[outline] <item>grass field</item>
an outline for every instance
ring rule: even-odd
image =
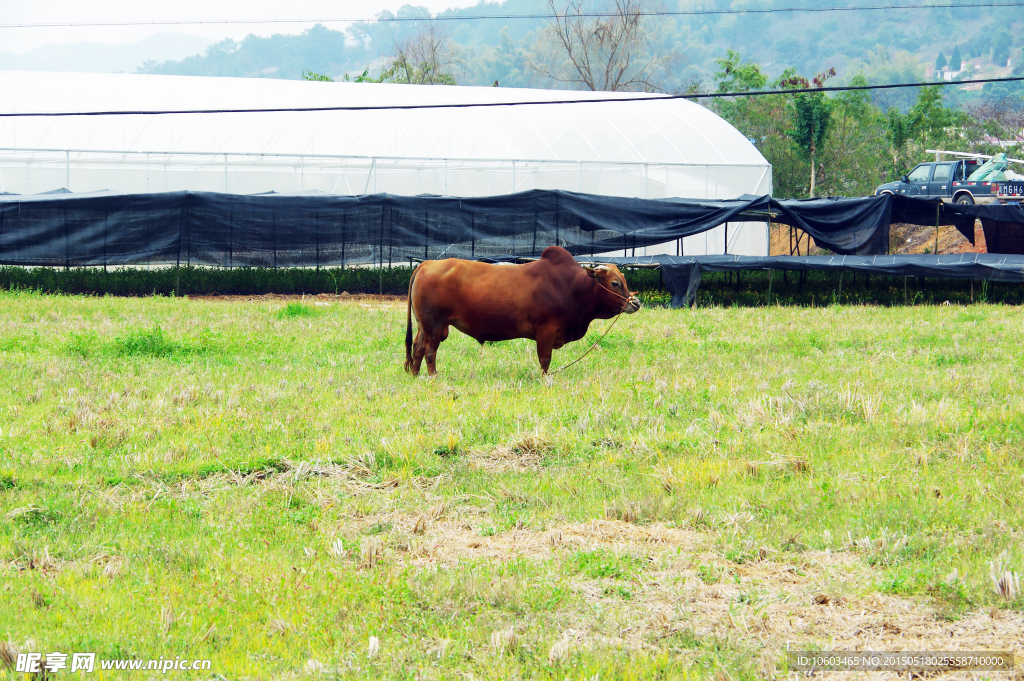
[[[786,674],[786,649],[1011,649],[1024,656],[1024,600],[1015,581],[1024,570],[1024,349],[1024,312],[1008,306],[645,309],[621,321],[586,360],[550,380],[541,380],[532,342],[516,341],[484,347],[455,332],[438,353],[439,378],[414,380],[403,372],[404,303],[319,297],[302,303],[72,297],[0,292],[0,640],[21,651],[94,651],[102,658],[210,658],[215,678],[765,679]],[[587,339],[555,353],[554,367],[577,357],[608,323],[598,321]],[[180,677],[211,678],[211,672],[179,672]]]

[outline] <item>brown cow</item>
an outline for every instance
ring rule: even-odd
[[[436,375],[436,352],[452,326],[480,342],[527,338],[535,340],[542,372],[547,373],[553,350],[584,337],[592,320],[613,318],[622,311],[630,315],[641,307],[638,299],[629,292],[625,279],[615,265],[582,268],[569,252],[556,245],[544,250],[539,260],[524,265],[496,265],[458,259],[422,262],[414,271],[410,280],[406,340],[406,370],[417,376],[425,356],[429,375]],[[412,326],[413,311],[418,323],[418,330],[413,343]]]

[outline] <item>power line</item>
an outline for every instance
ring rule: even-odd
[[[682,99],[713,99],[718,98],[801,94],[806,93],[880,90],[921,87],[947,86],[1024,81],[1024,76],[1014,77],[962,80],[958,81],[926,82],[875,85],[818,87],[770,90],[703,93],[672,95],[646,95],[635,97],[493,102],[428,104],[306,107],[251,108],[245,109],[127,110],[92,111],[78,112],[0,112],[0,118],[99,116],[158,115],[244,113],[287,113],[310,112],[406,110],[475,108],[492,108],[496,107],[591,103],[595,104],[646,101],[664,101]]]
[[[0,24],[0,29],[37,28],[120,27],[147,26],[210,25],[367,23],[395,23],[427,21],[459,21],[537,19],[561,19],[566,17],[595,18],[609,18],[621,15],[611,12],[586,12],[588,13],[558,14],[545,13],[529,14],[458,15],[415,16],[362,18],[276,19],[256,20],[231,19],[217,20],[167,20],[112,22],[50,22],[11,24]],[[995,2],[991,3],[919,4],[854,6],[762,8],[686,10],[639,12],[635,15],[656,17],[793,13],[814,13],[938,9],[993,8],[1024,8],[1024,2]]]

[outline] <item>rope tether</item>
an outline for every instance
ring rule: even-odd
[[[623,299],[624,303],[613,319],[613,321],[599,339],[586,350],[582,355],[572,362],[546,374],[548,376],[552,376],[574,365],[583,359],[604,339],[614,326],[629,303],[631,299],[621,295],[597,282],[600,287],[609,292]]]

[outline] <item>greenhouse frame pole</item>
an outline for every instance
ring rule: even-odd
[[[366,183],[364,187],[363,195],[367,195],[371,182],[372,178],[374,182],[374,191],[376,191],[375,173],[376,171],[376,158],[372,158],[371,164]]]

